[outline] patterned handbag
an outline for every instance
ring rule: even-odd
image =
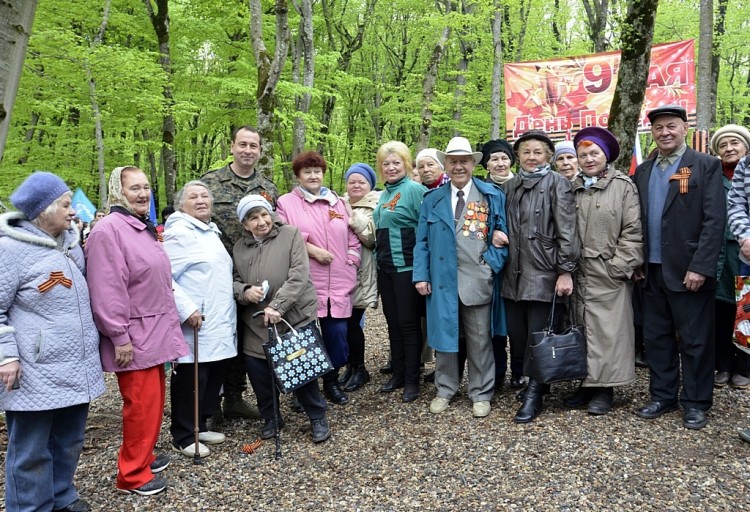
[[[291,325],[282,318],[282,322],[288,326],[289,331],[279,335],[276,324],[269,328],[269,341],[263,345],[264,352],[273,369],[276,385],[282,393],[287,394],[331,371],[333,367],[322,340],[316,323],[312,322],[297,331]]]

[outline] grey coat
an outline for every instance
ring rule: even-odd
[[[47,234],[25,219],[22,213],[12,212],[0,216],[0,362],[20,359],[21,371],[20,388],[9,392],[0,389],[0,409],[16,411],[36,411],[57,409],[90,402],[105,391],[99,352],[99,336],[93,320],[88,289],[84,275],[85,267],[83,252],[78,244],[78,232],[73,228],[64,233],[62,248]]]

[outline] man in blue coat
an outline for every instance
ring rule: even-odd
[[[438,396],[430,404],[430,412],[437,414],[445,411],[459,387],[458,333],[465,337],[469,367],[468,379],[469,395],[473,403],[473,416],[484,417],[490,413],[490,401],[494,392],[495,376],[492,335],[505,335],[504,312],[499,294],[493,294],[495,287],[500,287],[501,273],[507,253],[506,243],[505,196],[499,188],[472,177],[474,167],[482,159],[482,153],[473,151],[467,139],[455,136],[449,143],[445,152],[438,151],[437,155],[451,179],[450,185],[428,192],[421,207],[414,256],[413,282],[421,295],[426,296],[428,337],[430,346],[436,350],[435,382]]]

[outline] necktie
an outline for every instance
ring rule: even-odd
[[[462,213],[465,206],[465,202],[463,197],[465,193],[461,190],[458,190],[457,193],[457,203],[456,203],[454,219],[457,224],[460,219]]]

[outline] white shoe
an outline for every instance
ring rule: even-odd
[[[448,408],[450,401],[449,399],[441,397],[437,397],[431,401],[429,411],[434,414],[439,414],[443,412]]]
[[[199,432],[199,441],[208,445],[213,445],[220,444],[225,442],[226,436],[222,433],[211,431],[204,432]]]
[[[183,448],[181,448],[173,444],[172,446],[172,450],[183,455],[187,457],[195,457],[195,443],[193,443]],[[200,457],[207,457],[210,453],[209,448],[201,443],[198,443],[198,453]]]
[[[491,410],[491,406],[489,401],[478,401],[473,403],[473,416],[478,418],[485,417],[489,415]]]

